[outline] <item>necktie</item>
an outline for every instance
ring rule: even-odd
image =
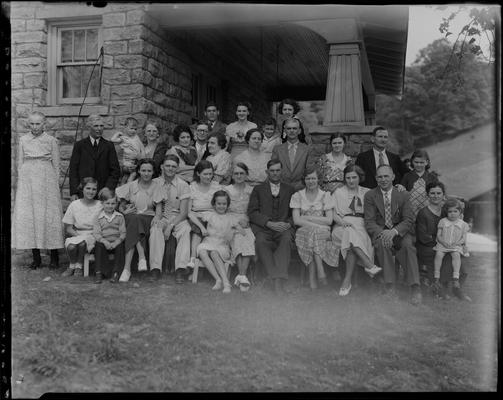
[[[290,164],[293,168],[295,157],[295,145],[290,145],[289,150],[289,154]]]
[[[96,140],[94,140],[94,142],[93,146],[95,150],[98,148],[98,141]]]
[[[349,206],[349,207],[353,214],[360,213],[362,213],[363,212],[362,207],[362,203],[360,198],[355,195],[352,200]]]
[[[379,152],[379,166],[383,165],[385,164],[384,157],[382,152]]]
[[[392,219],[391,214],[391,209],[390,192],[386,192],[384,196],[385,216],[385,226],[390,229],[393,227]]]

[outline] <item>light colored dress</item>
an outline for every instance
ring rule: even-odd
[[[245,136],[247,131],[254,128],[258,128],[256,124],[248,120],[244,126],[240,122],[236,121],[227,125],[225,134],[228,140],[229,145],[231,150],[231,158],[235,159],[237,155],[244,151],[249,147],[245,140]]]
[[[209,190],[205,192],[201,190],[201,186],[195,181],[190,184],[190,198],[192,201],[192,206],[190,211],[197,212],[212,211],[213,209],[211,202],[214,193],[219,190],[223,189],[223,186],[215,181],[211,182]]]
[[[128,183],[127,183],[116,188],[116,194],[119,199],[123,199],[130,203],[134,204],[137,210],[136,214],[142,214],[154,216],[155,212],[153,199],[156,191],[159,187],[156,181],[152,181],[151,185],[146,189],[142,188],[138,183],[138,179]]]
[[[325,226],[319,225],[318,227],[308,226],[303,226],[297,229],[295,240],[300,258],[306,266],[312,262],[315,254],[320,256],[324,262],[333,267],[338,267],[339,249],[333,245],[331,240],[330,225]],[[306,197],[306,189],[303,189],[293,194],[289,205],[293,209],[300,209],[300,216],[316,216],[323,217],[326,211],[334,208],[333,202],[330,193],[320,190],[313,202]]]
[[[77,233],[77,236],[68,237],[65,241],[65,248],[72,244],[76,245],[84,241],[86,242],[88,252],[91,252],[95,244],[95,239],[93,233],[94,221],[102,210],[102,203],[96,199],[92,205],[86,205],[82,199],[78,199],[70,203],[70,204],[63,218],[62,222],[73,226]]]
[[[342,160],[338,162],[334,159],[332,152],[323,155],[316,161],[316,167],[321,178],[320,187],[324,190],[333,193],[338,188],[344,186],[344,176],[343,172],[348,163],[352,161],[351,158],[344,154]]]
[[[462,246],[467,244],[463,242],[469,230],[469,226],[466,222],[461,219],[455,221],[451,221],[447,218],[443,218],[439,221],[438,228],[441,228],[440,235],[436,235],[448,245],[448,247],[446,247],[437,241],[436,245],[433,248],[433,250],[445,253],[450,252],[458,252],[462,254],[465,253]]]
[[[231,256],[230,244],[235,232],[234,226],[237,224],[234,216],[230,214],[219,214],[214,211],[209,211],[202,214],[202,220],[207,222],[207,229],[208,235],[204,237],[202,241],[197,248],[197,254],[199,258],[201,250],[212,251],[217,251],[225,263],[229,263]]]
[[[30,133],[22,136],[19,141],[17,166],[18,170],[18,176],[15,203],[12,224],[12,247],[18,249],[57,249],[63,247],[62,207],[58,183],[60,171],[60,157],[57,139],[44,132],[37,137]]]
[[[205,159],[210,162],[211,162],[214,168],[214,179],[217,177],[222,177],[220,184],[224,185],[229,183],[231,178],[231,173],[232,167],[231,156],[228,152],[224,150],[220,150],[219,152],[214,155],[210,155]]]
[[[332,196],[335,207],[335,212],[346,222],[352,223],[353,227],[344,227],[340,225],[336,225],[332,232],[332,240],[336,247],[339,248],[344,259],[346,258],[348,249],[352,246],[360,248],[370,260],[372,263],[374,259],[374,250],[371,239],[368,234],[365,228],[363,215],[364,205],[364,195],[370,189],[359,186],[356,200],[345,185],[335,190]],[[353,215],[352,204],[354,204],[355,211]]]
[[[255,186],[263,182],[267,179],[266,168],[267,170],[267,162],[271,159],[271,154],[266,153],[262,151],[256,155],[248,150],[245,150],[237,156],[234,160],[233,164],[236,165],[236,163],[241,162],[245,164],[248,167],[249,171],[248,177],[246,182],[251,186]]]
[[[234,216],[236,224],[243,219],[249,222],[247,211],[250,196],[253,189],[250,185],[246,185],[243,191],[238,191],[233,185],[229,185],[223,188],[225,189],[229,195],[231,200],[228,212],[229,214]],[[244,228],[245,236],[237,231],[231,242],[231,262],[234,263],[236,258],[240,253],[243,256],[255,256],[255,237],[250,227]]]

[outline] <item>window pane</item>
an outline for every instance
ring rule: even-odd
[[[62,98],[84,98],[86,89],[92,69],[92,66],[69,66],[62,68],[63,82]],[[94,70],[86,97],[99,97],[100,95],[99,88],[100,90],[100,70],[98,65]]]
[[[98,29],[89,29],[88,31],[87,29],[86,50],[86,55],[87,61],[93,61],[97,59],[98,57]]]
[[[61,61],[64,62],[69,62],[73,61],[72,58],[72,43],[73,31],[69,30],[66,30],[61,32]]]
[[[85,30],[74,30],[74,38],[75,42],[74,47],[74,61],[85,61]]]

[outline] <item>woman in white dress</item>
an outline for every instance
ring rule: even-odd
[[[230,195],[230,206],[228,212],[234,216],[243,229],[242,233],[236,233],[231,242],[231,263],[236,263],[239,272],[235,279],[234,284],[239,287],[241,291],[247,291],[250,286],[250,282],[247,277],[246,273],[252,259],[255,255],[255,237],[249,225],[249,219],[247,214],[247,210],[250,197],[253,188],[245,182],[248,175],[248,168],[246,164],[239,162],[234,165],[232,176],[233,183],[223,188]]]
[[[332,196],[334,201],[335,207],[334,220],[336,224],[332,232],[332,239],[335,246],[339,248],[346,264],[346,272],[339,291],[339,296],[344,296],[348,295],[352,287],[351,280],[354,269],[357,262],[364,266],[366,272],[372,277],[382,269],[373,264],[374,255],[374,251],[371,240],[364,226],[364,195],[369,189],[359,185],[364,179],[364,171],[358,166],[352,164],[344,169],[343,173],[345,185],[335,190]]]
[[[344,185],[344,177],[343,172],[345,167],[353,160],[343,152],[346,142],[346,138],[344,134],[340,132],[337,132],[331,135],[330,142],[331,151],[321,156],[316,163],[317,168],[321,177],[321,181],[320,185],[323,190],[328,191],[333,194],[336,189]]]
[[[226,128],[226,135],[228,144],[227,148],[231,155],[232,160],[239,154],[246,149],[247,145],[245,141],[245,136],[246,132],[253,128],[257,128],[256,124],[248,120],[248,118],[251,112],[251,104],[248,102],[238,102],[236,106],[236,111],[237,121],[230,123]]]
[[[70,204],[62,220],[65,225],[66,231],[68,236],[65,241],[65,248],[67,252],[69,260],[69,267],[63,272],[62,276],[83,276],[82,269],[85,253],[92,251],[95,245],[95,239],[93,233],[94,221],[102,209],[102,203],[95,198],[97,193],[97,180],[91,177],[87,177],[82,179],[80,184],[82,188],[83,198],[75,200]]]
[[[58,183],[60,171],[60,154],[57,139],[44,132],[45,116],[39,112],[32,112],[28,118],[30,132],[19,139],[17,163],[18,176],[12,226],[12,247],[16,249],[32,249],[33,261],[30,266],[31,270],[41,267],[41,260],[40,249],[50,249],[51,258],[49,268],[58,268],[59,264],[58,249],[63,247],[62,207]]]

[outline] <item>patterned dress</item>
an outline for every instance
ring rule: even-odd
[[[67,209],[62,221],[66,224],[73,225],[78,235],[66,238],[65,243],[65,248],[72,244],[76,245],[84,241],[86,242],[88,252],[91,252],[95,244],[95,239],[93,235],[94,221],[102,210],[102,206],[101,202],[96,200],[90,204],[86,204],[81,198],[72,202]]]
[[[192,202],[191,209],[188,211],[191,212],[200,213],[208,211],[213,211],[213,208],[211,204],[212,197],[215,192],[223,188],[220,184],[215,181],[211,181],[210,188],[206,191],[202,191],[201,186],[198,182],[194,181],[190,184],[190,199]],[[188,221],[192,231],[193,232],[201,236],[200,228],[189,219]]]
[[[258,155],[254,153],[250,153],[250,150],[245,150],[234,159],[234,165],[238,162],[242,162],[248,167],[249,171],[247,182],[250,186],[255,186],[263,182],[267,179],[266,168],[267,163],[271,157],[271,153],[266,153],[261,151]]]
[[[214,181],[216,177],[217,178],[221,178],[220,184],[224,185],[230,183],[231,175],[232,164],[230,155],[227,151],[223,150],[219,150],[215,155],[210,155],[205,159],[210,162],[211,162],[214,168]]]
[[[18,149],[18,177],[14,210],[12,222],[12,248],[21,249],[57,249],[63,247],[62,207],[58,182],[60,170],[60,158],[57,140],[53,137],[44,132],[38,136],[28,133],[20,138]]]
[[[348,163],[352,162],[351,158],[344,154],[342,160],[338,162],[334,159],[332,152],[323,155],[316,161],[316,167],[321,178],[320,186],[322,190],[332,193],[338,188],[344,186],[344,176],[343,172]]]
[[[234,235],[235,231],[233,227],[236,223],[234,215],[227,214],[219,214],[214,211],[210,211],[202,213],[202,220],[207,222],[207,227],[208,235],[204,237],[202,241],[197,248],[197,254],[199,258],[201,250],[212,251],[217,251],[225,263],[229,263],[231,256],[230,244]]]
[[[451,221],[447,218],[443,218],[439,221],[438,228],[440,229],[439,236],[437,234],[437,244],[432,248],[436,251],[445,253],[450,252],[458,252],[462,254],[464,253],[462,245],[467,244],[463,242],[469,230],[469,225],[461,219],[455,221]],[[449,246],[447,247],[438,242],[438,237]]]
[[[426,191],[426,185],[431,182],[436,180],[435,176],[427,171],[426,171],[420,176],[414,171],[410,171],[403,176],[401,183],[410,194],[409,200],[410,200],[413,212],[415,218],[420,210],[428,205],[428,197]]]
[[[331,242],[330,226],[324,226],[320,225],[316,227],[310,226],[304,226],[297,229],[296,234],[295,241],[300,258],[306,266],[312,262],[315,254],[320,256],[324,262],[333,267],[338,267],[339,249]],[[324,216],[326,211],[334,208],[330,193],[320,190],[313,202],[306,197],[306,189],[302,189],[293,195],[290,202],[291,209],[300,209],[300,216]]]
[[[228,212],[229,214],[234,216],[237,224],[242,218],[248,221],[247,209],[251,193],[253,189],[250,185],[246,185],[244,190],[242,192],[237,190],[232,184],[223,188],[225,189],[229,195],[231,200]],[[231,262],[234,263],[236,257],[240,254],[243,256],[255,256],[255,237],[250,227],[244,229],[245,235],[238,232],[235,234],[231,242]]]
[[[373,263],[374,257],[374,249],[370,238],[365,228],[363,215],[364,199],[364,195],[370,189],[359,186],[356,198],[348,189],[346,185],[336,189],[332,196],[335,206],[335,212],[346,222],[352,223],[353,227],[344,227],[340,225],[335,226],[332,233],[332,239],[335,245],[339,248],[344,259],[346,258],[347,252],[352,246],[360,248]]]
[[[258,128],[256,124],[250,121],[246,121],[244,125],[237,121],[236,121],[227,125],[225,134],[228,139],[229,147],[231,154],[231,158],[235,160],[236,156],[248,148],[248,145],[245,140],[245,136],[247,131],[254,128]]]

